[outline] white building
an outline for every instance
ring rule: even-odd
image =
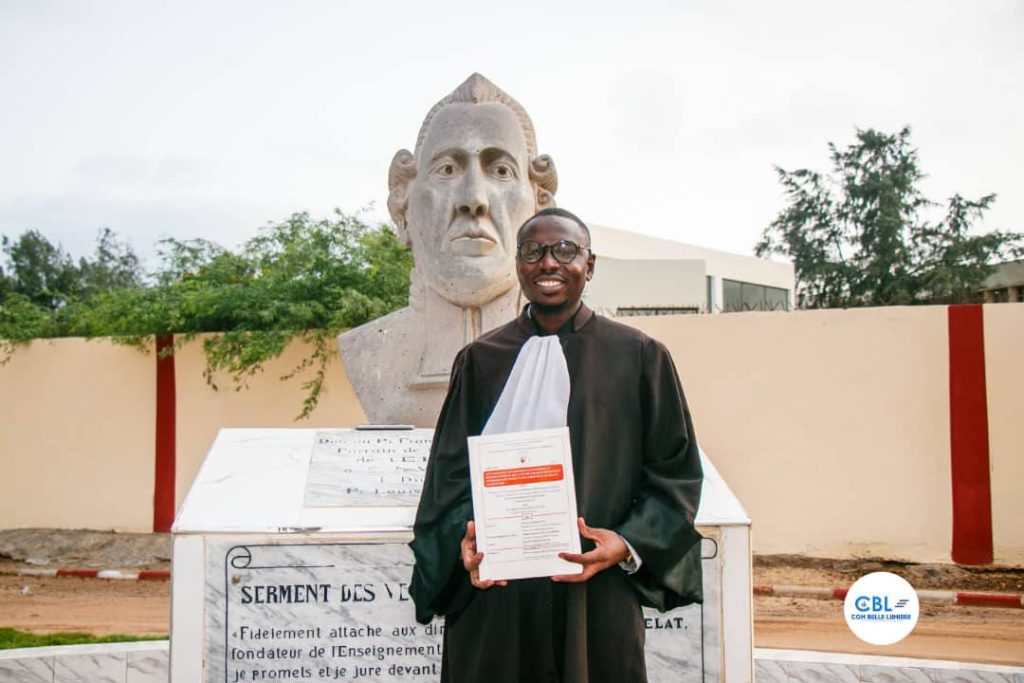
[[[589,306],[606,314],[621,316],[743,311],[748,310],[787,310],[792,307],[795,276],[792,264],[718,251],[598,225],[590,225],[593,246],[597,259],[595,277],[588,286],[585,298]]]

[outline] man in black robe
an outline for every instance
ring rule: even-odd
[[[665,346],[637,330],[596,315],[580,301],[595,267],[588,229],[577,217],[561,209],[546,209],[527,221],[519,231],[517,269],[522,291],[530,303],[517,319],[483,336],[460,351],[454,362],[449,391],[438,421],[411,543],[416,560],[411,586],[418,621],[426,624],[436,613],[446,616],[442,680],[455,682],[556,681],[564,683],[590,681],[645,682],[643,605],[666,610],[701,600],[700,545],[694,523],[703,477],[690,417],[672,360]],[[523,344],[533,335],[557,334],[565,357],[571,385],[567,414],[584,553],[562,557],[584,566],[582,574],[496,583],[479,579],[469,475],[467,436],[480,435],[504,387]]]

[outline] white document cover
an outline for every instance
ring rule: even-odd
[[[485,554],[479,572],[481,580],[506,580],[582,573],[582,565],[559,559],[558,552],[579,553],[581,549],[577,523],[577,510],[569,433],[567,426],[555,428],[470,437],[468,442],[477,549]]]

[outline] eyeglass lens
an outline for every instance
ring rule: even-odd
[[[550,250],[555,260],[564,264],[570,263],[577,255],[581,247],[575,243],[567,240],[563,240],[550,245],[543,245],[531,239],[522,243],[519,248],[519,255],[522,260],[528,263],[535,263],[542,259],[546,251]]]

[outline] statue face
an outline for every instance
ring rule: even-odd
[[[417,172],[409,187],[406,223],[416,264],[428,286],[449,301],[461,306],[480,306],[508,291],[516,282],[514,262],[516,229],[536,211],[536,191],[528,175],[528,162],[525,138],[519,121],[510,109],[499,103],[472,104],[454,103],[442,108],[431,121],[417,159]]]

